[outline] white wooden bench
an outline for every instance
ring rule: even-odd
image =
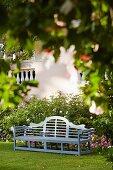
[[[44,121],[38,124],[30,123],[30,126],[16,126],[13,128],[14,136],[14,150],[21,150],[38,151],[60,153],[71,154],[75,154],[79,155],[89,153],[91,152],[91,134],[93,129],[92,128],[90,129],[85,128],[85,125],[75,125],[67,120],[66,118],[58,116],[53,116],[46,118]]]

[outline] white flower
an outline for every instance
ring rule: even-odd
[[[9,129],[12,131],[14,131],[14,127],[13,126]]]
[[[29,118],[25,121],[30,122],[30,119]]]
[[[66,111],[66,116],[68,113],[68,111]]]
[[[81,21],[79,19],[77,20],[73,19],[71,22],[70,28],[71,26],[71,28],[75,28],[79,27]]]

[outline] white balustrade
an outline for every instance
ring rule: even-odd
[[[21,71],[21,82],[24,81],[24,73],[25,72]]]
[[[36,79],[35,78],[35,70],[33,69],[22,69],[18,74],[17,72],[16,80],[17,78],[17,83],[20,84],[23,82],[21,81],[27,81]]]
[[[17,78],[16,76],[17,84],[21,83],[20,82],[19,73],[17,73]]]
[[[26,69],[25,74],[26,72],[25,81],[28,81],[29,80],[28,75],[28,70],[27,71]]]
[[[33,70],[30,70],[30,80],[33,80]]]

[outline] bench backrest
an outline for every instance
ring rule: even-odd
[[[48,136],[50,135],[52,137],[68,137],[69,125],[68,120],[66,118],[58,116],[54,116],[46,118],[44,122],[43,131],[48,132],[47,134]]]
[[[38,124],[30,124],[30,126],[32,126],[34,133],[34,134],[39,136],[41,134],[42,136],[49,137],[61,137],[74,138],[78,137],[78,129],[86,129],[85,126],[86,125],[81,124],[83,125],[75,125],[67,120],[66,118],[59,116],[50,116],[52,117],[48,117],[44,120],[45,121]],[[84,137],[88,138],[88,133],[84,133]]]

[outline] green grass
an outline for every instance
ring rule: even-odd
[[[71,155],[60,154],[46,153],[37,152],[21,151],[13,151],[13,143],[10,143],[0,142],[0,170],[110,170],[112,169],[111,164],[112,163],[107,162],[103,156],[102,155],[94,154],[90,154],[81,156]]]

